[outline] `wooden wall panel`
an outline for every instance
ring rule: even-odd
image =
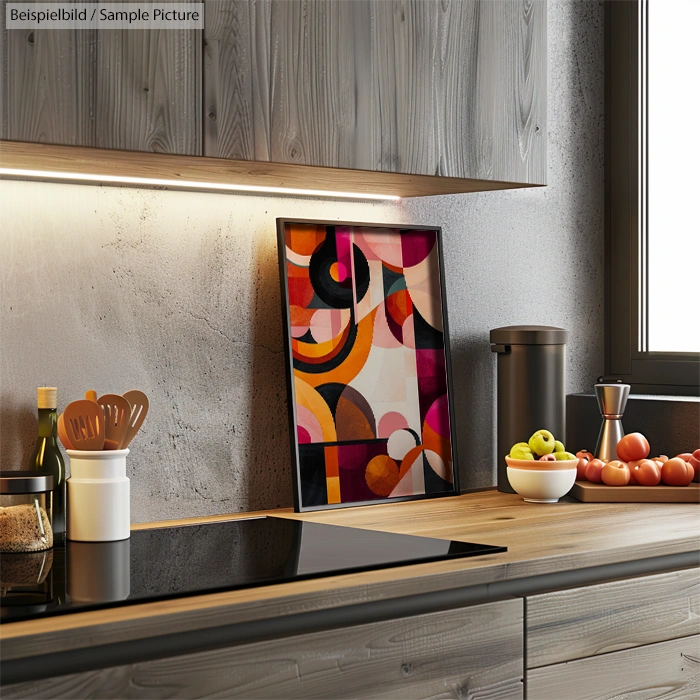
[[[201,30],[5,30],[3,4],[1,111],[2,115],[2,138],[10,140],[196,155],[201,154]]]
[[[94,108],[96,95],[95,67],[97,44],[97,32],[93,30],[6,30],[5,15],[7,0],[1,0],[0,9],[2,31],[0,33],[2,68],[0,75],[0,106],[2,139],[74,145],[93,145],[95,140]]]
[[[204,87],[205,111],[204,155],[219,157],[420,174],[544,183],[546,166],[546,0],[234,0],[208,0],[206,10]]]
[[[700,634],[700,569],[695,568],[650,576],[640,577],[527,597],[527,667],[533,668],[596,655],[680,637]]]
[[[527,700],[671,700],[696,700],[700,695],[700,636],[692,636],[637,648],[527,671]]]
[[[426,698],[479,698],[485,700],[515,700],[523,697],[523,602],[518,599],[424,615],[204,652],[2,687],[2,698],[204,698],[335,698],[392,698],[399,700]]]
[[[95,147],[121,150],[133,150],[201,156],[201,30],[109,30],[98,33],[96,70],[97,80],[95,113],[96,125]]]

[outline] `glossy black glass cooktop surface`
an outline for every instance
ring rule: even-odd
[[[2,617],[3,622],[207,593],[432,561],[504,552],[507,548],[493,546],[395,534],[272,517],[260,517],[222,522],[133,531],[129,540],[107,543],[69,542],[46,552],[1,555],[0,562]]]

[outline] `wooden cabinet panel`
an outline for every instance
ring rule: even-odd
[[[204,155],[217,157],[528,183],[545,183],[546,168],[546,0],[361,0],[334,2],[323,0],[210,0],[206,6],[204,85]]]
[[[201,30],[5,30],[5,1],[2,5],[2,66],[0,92],[2,118],[1,138],[9,140],[195,155],[201,154]]]
[[[269,698],[393,698],[400,700],[415,698],[447,698],[514,699],[523,697],[523,600],[516,599],[471,607],[227,648],[3,687],[3,698]]]
[[[98,33],[96,70],[97,80],[95,114],[96,126],[94,146],[100,148],[147,151],[172,154],[201,155],[201,30],[124,30],[119,31],[102,31]]]
[[[527,671],[527,700],[618,700],[622,698],[633,698],[637,700],[696,700],[700,695],[700,635],[683,638],[589,658]]]
[[[547,593],[528,597],[526,605],[527,667],[533,668],[685,636],[700,634],[700,569],[696,568]]]
[[[93,145],[95,136],[94,108],[96,97],[96,79],[95,72],[97,32],[92,30],[5,30],[6,0],[0,1],[0,20],[2,29],[0,33],[2,68],[0,72],[1,138],[24,141],[77,145]]]

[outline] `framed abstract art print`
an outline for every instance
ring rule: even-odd
[[[296,511],[303,511],[399,501],[458,493],[441,236],[440,228],[278,219],[278,244],[281,279]]]

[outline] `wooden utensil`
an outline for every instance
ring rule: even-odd
[[[97,403],[87,400],[80,400],[69,403],[63,414],[67,437],[75,450],[102,450],[104,446],[105,434],[105,422],[102,408]]]
[[[114,450],[119,449],[125,437],[128,428],[131,415],[131,406],[128,400],[121,396],[114,394],[107,394],[97,398],[97,404],[102,407],[105,423],[105,431],[104,450]]]
[[[149,408],[149,402],[148,398],[143,392],[136,390],[125,392],[122,396],[128,401],[131,406],[131,415],[125,437],[119,448],[123,449],[127,447],[140,428],[144,421]]]
[[[85,399],[88,400],[92,401],[96,403],[98,402],[97,392],[93,390],[88,390],[85,394]]]
[[[74,449],[73,446],[68,437],[64,422],[64,415],[65,414],[61,413],[58,418],[57,423],[57,430],[58,436],[65,449]]]

